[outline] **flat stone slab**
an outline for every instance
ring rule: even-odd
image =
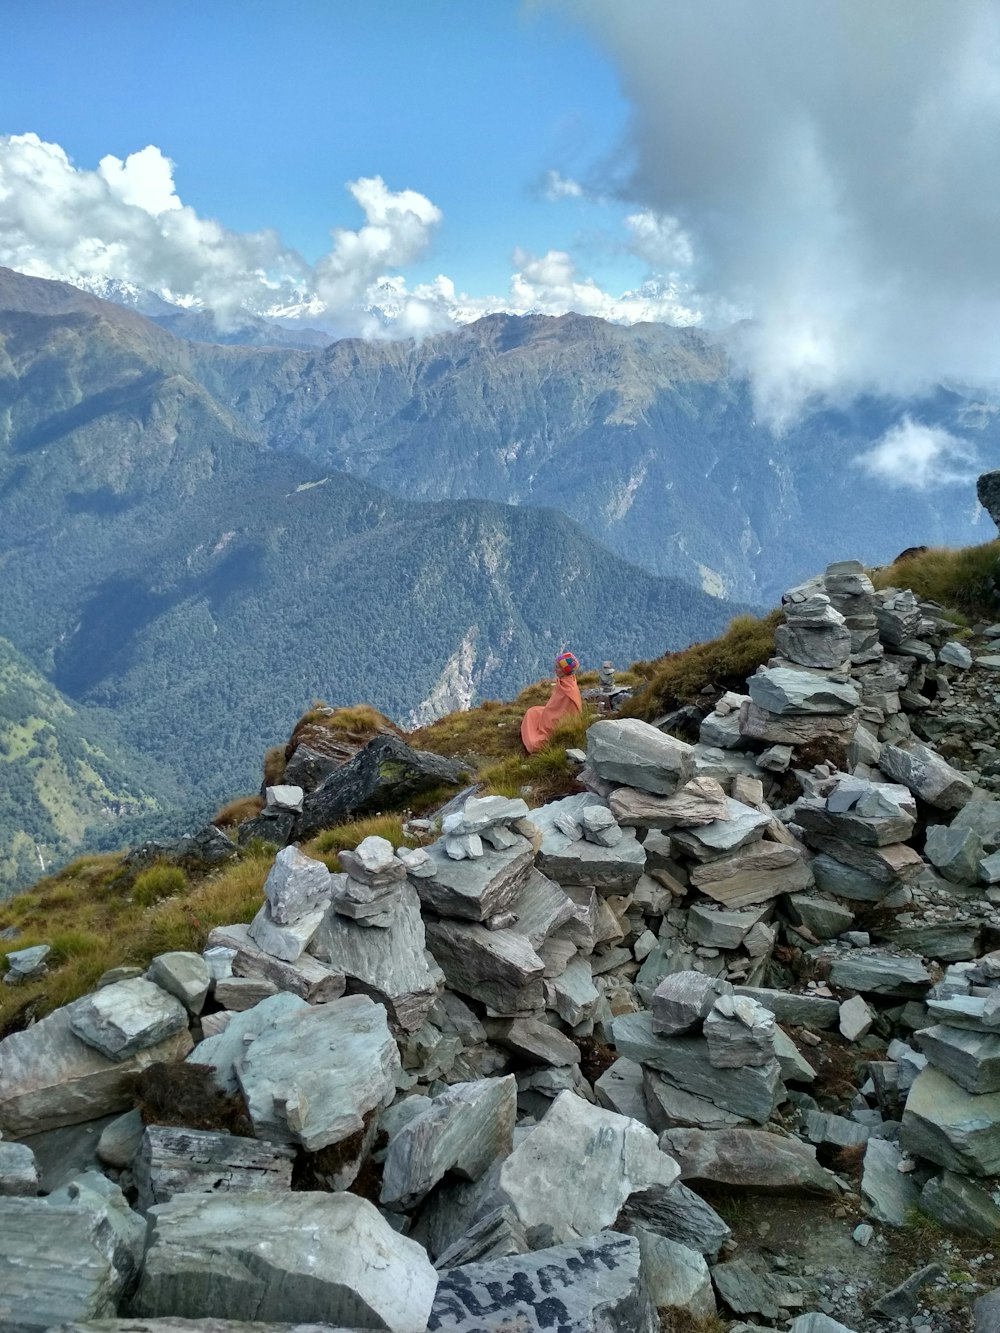
[[[660,1138],[661,1147],[679,1162],[682,1180],[689,1184],[726,1185],[762,1194],[819,1196],[837,1194],[838,1188],[832,1176],[818,1164],[815,1148],[795,1138],[770,1133],[764,1130],[736,1128],[716,1131],[677,1128],[665,1131]]]
[[[327,903],[332,892],[332,878],[329,870],[325,864],[304,854],[292,845],[279,850],[265,882],[263,892],[273,920],[277,924],[287,924],[295,921]],[[301,809],[301,790],[298,809]]]
[[[243,923],[213,928],[208,939],[208,949],[225,948],[235,951],[231,967],[238,977],[268,981],[280,991],[291,993],[312,1004],[326,1003],[339,998],[344,994],[346,983],[344,975],[310,955],[303,954],[293,962],[276,958],[260,948],[249,935],[249,927]]]
[[[638,1066],[642,1071],[642,1087],[646,1104],[646,1114],[641,1118],[658,1132],[676,1128],[690,1128],[702,1130],[719,1130],[744,1126],[747,1122],[745,1118],[722,1109],[705,1098],[678,1087],[657,1071]]]
[[[397,1045],[389,1030],[384,1009],[365,996],[351,996],[325,1005],[298,1009],[284,1015],[253,1039],[235,1068],[257,1136],[273,1143],[300,1143],[311,1152],[341,1141],[364,1128],[364,1117],[378,1106],[387,1105],[395,1094],[395,1080],[401,1066]]]
[[[835,999],[767,988],[744,986],[737,986],[733,988],[738,995],[749,996],[771,1011],[779,1023],[819,1030],[829,1029],[838,1025],[840,1006]]]
[[[610,848],[584,839],[573,840],[554,826],[544,831],[537,859],[537,869],[563,887],[585,886],[594,888],[604,895],[629,892],[637,883],[645,868],[646,856],[633,828],[623,829],[621,838]],[[539,812],[532,812],[532,818]]]
[[[542,1121],[518,1145],[500,1168],[498,1189],[503,1201],[511,1205],[530,1236],[534,1227],[562,1243],[588,1236],[613,1223],[626,1200],[635,1192],[673,1184],[680,1174],[677,1164],[659,1149],[655,1134],[643,1124],[595,1106],[568,1090],[558,1095]]]
[[[154,957],[146,974],[149,980],[181,1001],[191,1014],[200,1014],[212,980],[208,965],[201,955],[186,951],[173,951]]]
[[[439,1279],[422,1247],[395,1232],[371,1203],[351,1194],[254,1192],[238,1196],[179,1196],[151,1210],[149,1242],[143,1275],[133,1303],[137,1314],[145,1316],[232,1317],[247,1319],[321,1322],[349,1327],[379,1328],[406,1333],[427,1325]]]
[[[239,1090],[236,1068],[253,1040],[263,1032],[273,1027],[287,1015],[308,1008],[306,1001],[285,991],[266,998],[250,1009],[234,1014],[227,1025],[220,1033],[207,1037],[197,1045],[188,1057],[189,1062],[211,1066],[215,1072],[215,1080],[219,1087],[233,1094]]]
[[[456,861],[448,855],[440,841],[427,848],[432,865],[432,871],[411,879],[424,908],[443,916],[475,921],[482,921],[508,909],[531,871],[534,850],[526,839],[516,835],[514,846],[503,850],[485,848],[481,857]]]
[[[943,1025],[936,1025],[920,1031],[918,1035],[919,1046],[931,1064],[942,1071],[969,1093],[984,1094],[1000,1092],[1000,1035]]]
[[[642,1274],[640,1246],[636,1238],[604,1230],[577,1243],[561,1245],[531,1253],[450,1269],[442,1277],[427,1328],[429,1333],[578,1333],[658,1333],[660,1323]]]
[[[880,995],[904,999],[921,999],[931,985],[933,979],[923,959],[916,955],[901,955],[874,953],[864,953],[855,950],[835,958],[831,966],[829,979],[832,986],[865,994]]]
[[[110,984],[76,1001],[71,1005],[70,1028],[76,1036],[110,1059],[120,1061],[146,1048],[161,1043],[188,1027],[188,1010],[173,996],[143,977]]]
[[[768,901],[783,894],[800,892],[812,885],[812,875],[800,847],[762,841],[739,849],[733,855],[720,857],[692,867],[690,873],[692,884],[703,894],[724,906],[737,909]]]
[[[861,698],[854,682],[822,677],[810,671],[796,671],[789,668],[778,667],[761,669],[747,680],[747,688],[751,700],[757,707],[777,716],[796,715],[838,715],[848,714],[858,707]]]
[[[611,812],[621,825],[658,830],[703,826],[728,817],[726,793],[718,781],[710,777],[696,777],[689,781],[672,796],[660,797],[628,787],[619,788],[611,793],[609,800]]]
[[[25,1136],[60,1127],[78,1124],[128,1109],[131,1104],[130,1077],[155,1061],[170,1061],[183,1058],[193,1046],[186,1024],[171,1036],[124,1059],[112,1060],[79,1039],[71,1028],[76,1001],[0,1042],[0,1130],[10,1136]]]
[[[145,1213],[154,1204],[164,1203],[178,1194],[243,1193],[254,1190],[290,1190],[294,1150],[283,1145],[265,1145],[256,1140],[223,1133],[155,1125],[146,1128],[132,1167],[138,1195],[138,1210]]]
[[[643,1227],[636,1227],[634,1232],[639,1240],[643,1271],[654,1305],[662,1320],[668,1319],[671,1315],[706,1320],[716,1315],[716,1304],[708,1266],[700,1252]]]
[[[921,1211],[951,1230],[992,1239],[1000,1233],[1000,1210],[989,1193],[966,1177],[947,1170],[926,1182],[920,1193],[919,1204]]]
[[[611,1025],[614,1043],[619,1054],[657,1070],[672,1083],[744,1119],[765,1123],[770,1117],[783,1091],[778,1062],[774,1059],[768,1065],[735,1069],[716,1069],[709,1063],[707,1042],[701,1037],[660,1037],[653,1031],[651,1014],[644,1011],[615,1018]]]
[[[967,1092],[941,1071],[928,1064],[917,1076],[908,1094],[902,1120],[901,1143],[904,1150],[962,1174],[986,1177],[1000,1172],[1000,1093],[977,1096]]]

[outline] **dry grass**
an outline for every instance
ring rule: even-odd
[[[975,618],[994,618],[1000,610],[1000,605],[993,582],[1000,572],[1000,539],[982,545],[958,549],[934,548],[873,571],[871,576],[876,588],[898,587],[911,589],[922,599],[931,600]]]
[[[264,785],[269,786],[280,785],[284,776],[287,762],[286,745],[276,745],[269,748],[264,755],[263,771]]]
[[[734,619],[725,634],[715,640],[696,644],[651,663],[636,663],[634,669],[648,680],[648,686],[623,709],[625,715],[648,720],[692,700],[706,687],[720,690],[731,689],[743,693],[747,677],[774,654],[774,630],[784,617],[778,609],[761,619],[745,614]]]
[[[390,719],[369,705],[363,704],[350,707],[332,708],[317,700],[313,707],[301,717],[294,727],[286,752],[290,756],[303,733],[312,728],[318,728],[329,733],[334,738],[350,744],[362,745],[380,734],[388,733],[398,735],[404,734]]]
[[[245,796],[234,799],[217,811],[211,822],[221,829],[234,828],[243,822],[254,817],[262,811],[265,803],[263,798],[259,794]]]

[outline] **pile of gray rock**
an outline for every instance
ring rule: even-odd
[[[654,1333],[661,1318],[708,1319],[719,1309],[773,1325],[800,1311],[792,1330],[844,1329],[831,1316],[864,1317],[805,1275],[767,1269],[735,1249],[729,1227],[709,1201],[714,1189],[851,1203],[870,1217],[855,1233],[860,1246],[922,1210],[946,1227],[1000,1237],[1000,1214],[990,1181],[1000,1170],[1000,888],[1000,806],[920,735],[921,720],[951,682],[989,678],[937,611],[901,589],[876,593],[860,566],[846,561],[787,595],[775,658],[703,716],[694,745],[637,719],[607,718],[590,727],[578,793],[530,810],[526,801],[464,793],[443,810],[428,846],[398,848],[374,836],[341,853],[338,873],[290,845],[277,854],[255,919],[213,929],[204,954],[173,953],[103,977],[96,990],[0,1043],[0,1325],[25,1333],[128,1314],[130,1328],[171,1333],[185,1320],[386,1329],[482,1331],[553,1328]],[[146,1123],[134,1105],[135,1075],[164,1060],[206,1067],[215,1090],[245,1109],[248,1137],[190,1125]],[[344,781],[316,799],[277,789],[264,816],[293,826],[342,798]],[[848,1096],[821,1088],[819,1055],[850,1047],[859,1075]],[[371,790],[371,764],[361,750],[347,786]],[[844,1149],[863,1158],[857,1181],[845,1164]]]

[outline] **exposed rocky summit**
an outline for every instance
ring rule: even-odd
[[[346,1329],[643,1333],[728,1315],[735,1330],[790,1326],[794,1333],[871,1333],[885,1317],[934,1333],[971,1328],[939,1314],[986,1292],[988,1267],[897,1270],[895,1242],[921,1213],[935,1223],[935,1248],[1000,1242],[1000,798],[988,723],[1000,705],[1000,681],[983,648],[1000,629],[986,626],[962,643],[942,611],[901,588],[876,591],[861,566],[843,561],[787,595],[779,653],[735,692],[705,701],[703,739],[688,742],[642,720],[606,717],[590,728],[580,792],[541,804],[458,791],[415,850],[369,835],[331,871],[295,844],[326,820],[377,806],[381,789],[461,781],[461,771],[382,735],[343,765],[303,773],[304,788],[271,801],[290,821],[252,920],[215,927],[203,955],[170,951],[0,1041],[0,1324],[7,1329],[334,1333]],[[190,1123],[194,1086],[227,1123]],[[160,1124],[165,1086],[190,1118]],[[15,960],[12,985],[46,957]]]

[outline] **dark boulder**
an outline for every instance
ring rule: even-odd
[[[460,786],[467,778],[467,770],[461,763],[429,752],[414,750],[394,735],[381,735],[372,740],[348,762],[328,775],[319,787],[307,795],[295,826],[294,837],[297,841],[311,837],[321,829],[335,825],[354,815],[403,808],[414,796],[442,785]]]
[[[996,525],[1000,530],[1000,470],[994,470],[980,475],[977,482],[977,495],[980,503],[988,512]]]

